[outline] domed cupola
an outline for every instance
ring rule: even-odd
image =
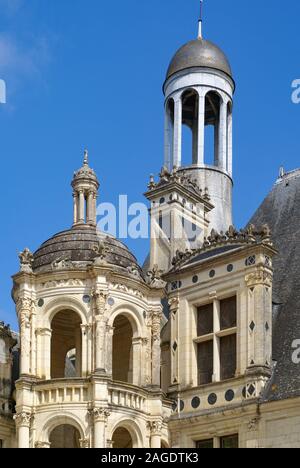
[[[96,213],[97,193],[99,188],[99,184],[95,171],[89,167],[88,158],[88,151],[85,150],[83,166],[79,170],[74,173],[74,177],[72,182],[74,202],[74,226],[96,226]]]

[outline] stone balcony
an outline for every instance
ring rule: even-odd
[[[43,381],[35,383],[35,404],[37,408],[49,407],[56,405],[85,405],[90,406],[92,402],[92,382],[88,379],[75,378],[73,379],[54,379],[50,381]],[[142,388],[129,384],[121,382],[115,382],[104,380],[107,384],[107,404],[113,410],[114,408],[131,409],[143,413],[147,413],[148,409],[148,392]]]

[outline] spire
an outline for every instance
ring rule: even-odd
[[[84,152],[84,160],[83,164],[84,166],[88,166],[88,151],[87,148]]]
[[[200,0],[200,14],[198,24],[198,39],[202,39],[202,33],[203,17],[203,0]]]

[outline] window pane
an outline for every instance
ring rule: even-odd
[[[231,298],[220,301],[220,314],[221,326],[221,330],[223,330],[236,327],[237,323],[237,301],[235,296]]]
[[[233,436],[229,436],[221,438],[221,448],[238,449],[239,447],[239,439],[238,435],[231,435]]]
[[[208,334],[213,333],[213,304],[208,304],[210,305],[203,306],[198,308],[197,332],[197,336],[200,337]]]
[[[213,368],[213,341],[209,341],[207,342],[198,344],[198,385],[204,385],[212,382]]]
[[[0,439],[0,449],[3,448],[3,440]]]
[[[210,440],[198,441],[196,444],[196,448],[201,449],[213,449],[214,447],[214,440],[212,439],[208,439]]]
[[[235,377],[237,363],[236,352],[236,335],[234,334],[220,339],[220,350],[221,380],[225,380],[230,379]]]

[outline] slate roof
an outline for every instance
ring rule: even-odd
[[[270,226],[275,247],[279,250],[279,254],[274,260],[273,327],[273,358],[277,363],[274,368],[272,380],[264,396],[265,400],[277,400],[300,396],[300,365],[292,362],[293,349],[291,344],[296,340],[300,340],[300,204],[300,169],[286,174],[278,180],[274,187],[252,218],[251,223],[258,225],[266,223]]]

